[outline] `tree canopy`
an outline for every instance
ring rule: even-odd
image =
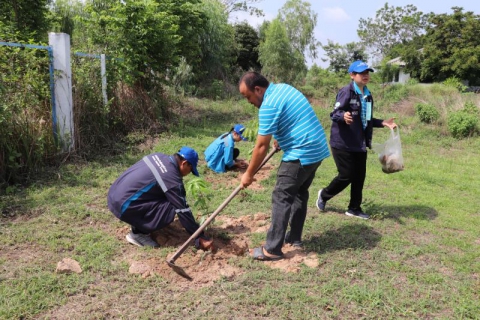
[[[313,58],[317,58],[317,46],[321,44],[315,39],[314,32],[317,22],[317,14],[312,11],[310,2],[298,0],[288,0],[280,10],[278,16],[280,20],[284,25],[286,29],[287,35],[293,48],[303,56],[307,55]]]
[[[251,5],[262,1],[263,0],[221,0],[222,3],[225,7],[227,14],[238,11],[244,11],[249,13],[252,15],[261,16],[263,15],[263,11]]]
[[[48,26],[48,22],[47,18],[49,0],[9,0],[9,1],[0,1],[0,20],[2,23],[2,28],[0,31],[0,37],[5,41],[20,40],[27,41],[32,38],[38,41],[44,41],[48,38],[47,34]],[[18,33],[15,37],[17,39],[9,39],[6,35],[7,29],[10,34]]]
[[[243,71],[254,70],[260,71],[261,67],[259,62],[258,51],[258,47],[260,42],[259,37],[256,30],[246,22],[242,22],[234,26],[235,30],[235,39],[237,46],[237,65],[241,67]]]
[[[425,42],[422,55],[423,59],[421,65],[421,80],[429,80],[442,81],[450,77],[456,77],[463,80],[467,80],[472,84],[480,84],[480,38],[477,31],[480,30],[480,16],[471,12],[463,12],[463,8],[459,7],[452,7],[453,14],[447,14],[431,15],[429,21],[432,24],[426,29]]]
[[[272,21],[265,33],[265,41],[260,44],[259,51],[259,58],[260,62],[263,66],[262,73],[274,81],[279,82],[293,83],[298,76],[304,74],[306,71],[303,55],[293,48],[287,35],[287,32],[284,23],[278,18]]]
[[[389,6],[387,2],[383,7],[376,12],[375,18],[360,19],[357,34],[364,44],[371,49],[374,53],[379,54],[382,58],[389,55],[390,51],[396,44],[403,43],[407,43],[416,37],[424,33],[427,21],[427,16],[417,10],[414,5],[408,5],[404,7],[399,7]]]
[[[348,43],[344,46],[333,42],[334,41],[329,40],[327,45],[322,46],[328,59],[322,58],[323,62],[329,61],[329,70],[336,72],[345,72],[348,68],[351,63],[357,60],[368,61],[368,56],[365,51],[365,48],[363,44],[354,42]]]

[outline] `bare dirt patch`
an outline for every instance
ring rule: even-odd
[[[226,217],[217,217],[216,223],[207,229],[207,234],[213,238],[216,248],[213,253],[200,250],[195,250],[193,246],[183,253],[174,263],[179,266],[194,280],[190,281],[183,278],[174,272],[166,263],[166,259],[152,258],[140,261],[127,256],[127,260],[130,266],[129,273],[140,274],[143,278],[155,275],[160,276],[168,281],[175,281],[177,286],[188,288],[207,286],[222,278],[232,279],[246,271],[234,265],[235,260],[242,259],[249,254],[252,245],[250,239],[251,233],[265,233],[269,226],[269,215],[264,213],[258,213],[253,215],[243,216],[238,218]],[[318,261],[316,253],[309,253],[286,244],[283,249],[285,258],[279,261],[257,262],[285,272],[299,272],[302,264],[312,268],[318,267]],[[188,239],[188,235],[177,219],[169,226],[151,235],[162,247],[173,247],[177,249]],[[128,228],[117,229],[117,236],[123,238]],[[167,258],[172,257],[173,251]]]

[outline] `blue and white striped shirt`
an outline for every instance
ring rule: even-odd
[[[308,165],[321,161],[330,156],[330,153],[324,131],[312,107],[304,95],[299,91],[293,87],[287,84],[270,84],[265,93],[263,99],[259,112],[259,129],[258,133],[261,135],[272,135],[278,142],[284,153],[282,160],[287,161],[300,160],[301,165]]]

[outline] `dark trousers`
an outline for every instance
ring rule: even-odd
[[[361,210],[362,197],[363,193],[363,188],[366,175],[366,170],[367,152],[350,152],[338,149],[331,148],[332,154],[338,170],[338,174],[330,183],[327,187],[322,190],[322,195],[323,200],[327,201],[345,189],[349,185],[351,184],[350,201],[348,209],[357,210]]]
[[[233,151],[233,158],[234,162],[235,162],[240,154],[240,150],[238,148],[234,148]],[[225,171],[227,171],[235,169],[235,166],[230,167],[226,166],[225,167]]]
[[[300,241],[307,212],[307,207],[309,196],[309,187],[314,179],[317,168],[320,166],[321,162],[316,163],[304,166],[298,161],[284,162],[282,161],[278,170],[276,184],[272,196],[272,213],[271,224],[267,234],[266,243],[264,247],[267,252],[276,255],[282,255],[282,248],[288,224],[290,224],[290,241]]]

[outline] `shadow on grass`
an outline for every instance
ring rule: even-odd
[[[334,230],[328,230],[321,235],[312,237],[304,240],[304,246],[309,251],[313,251],[319,254],[321,254],[332,251],[350,249],[364,249],[368,250],[374,248],[381,239],[381,234],[376,231],[371,227],[367,225],[355,224],[349,224]]]
[[[434,220],[438,216],[438,212],[434,208],[422,205],[415,205],[399,206],[367,203],[362,206],[364,211],[370,215],[372,220],[379,220],[390,219],[395,221],[400,224],[406,224],[402,219],[408,218],[409,219],[426,220],[424,221]],[[330,212],[334,212],[340,214],[345,214],[345,209],[341,209],[337,207],[328,208]]]
[[[422,205],[393,206],[377,205],[373,204],[366,207],[366,208],[373,219],[379,220],[390,219],[395,221],[400,224],[406,223],[401,219],[412,219],[429,221],[437,218],[438,212],[434,208]]]

